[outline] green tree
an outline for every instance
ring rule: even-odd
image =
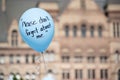
[[[14,75],[13,80],[17,80],[16,75]]]

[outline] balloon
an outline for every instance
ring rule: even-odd
[[[31,8],[24,12],[20,18],[19,23],[19,30],[23,40],[27,43],[30,47],[39,52],[42,52],[46,50],[51,42],[54,35],[54,23],[52,18],[45,10],[38,8]]]

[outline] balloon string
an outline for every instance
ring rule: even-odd
[[[42,51],[42,55],[45,68],[45,69],[47,73],[47,65],[44,57],[44,53]]]
[[[41,58],[38,58],[41,59],[39,61],[40,63],[40,80],[42,80],[41,77],[42,72],[41,69],[42,66],[41,65],[42,65],[41,63],[41,61],[42,63]],[[40,56],[41,57],[41,53]]]
[[[42,55],[38,56],[35,60],[39,62],[38,63],[36,67],[36,74],[39,75],[40,75],[40,80],[41,80],[41,57],[40,59],[41,56]],[[40,71],[40,72],[39,73],[39,71]]]

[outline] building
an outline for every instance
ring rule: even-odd
[[[105,9],[101,9],[98,5],[94,0],[39,0],[41,1],[35,0],[0,0],[0,80],[6,80],[14,74],[16,74],[17,78],[21,77],[25,80],[36,80],[43,79],[48,73],[48,72],[52,74],[55,78],[55,80],[120,80],[120,64],[119,66],[120,60],[120,1],[118,0],[110,0],[105,4],[108,6],[102,7]],[[48,49],[46,51],[44,55],[47,67],[47,71],[45,68],[44,62],[42,58],[41,57],[41,62],[40,64],[38,60],[35,59],[41,55],[37,52],[30,48],[21,38],[20,33],[19,35],[18,24],[19,18],[22,13],[32,7],[38,7],[43,8],[49,12],[52,16],[54,20],[55,24],[55,33],[54,38]],[[40,72],[40,74],[36,75],[37,72]]]

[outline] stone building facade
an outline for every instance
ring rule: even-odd
[[[43,79],[48,73],[48,72],[55,77],[55,80],[120,80],[120,24],[120,1],[118,0],[110,0],[107,2],[107,6],[106,13],[107,11],[107,16],[105,15],[105,11],[99,7],[97,3],[96,4],[94,0],[65,0],[67,1],[61,0],[39,0],[41,1],[35,0],[17,0],[19,1],[11,0],[12,1],[5,0],[1,0],[0,3],[0,80],[6,80],[14,74],[19,78],[21,77],[25,80],[45,80]],[[42,55],[41,54],[35,51],[28,46],[22,39],[19,33],[18,26],[19,17],[23,12],[32,7],[37,7],[42,8],[48,11],[52,16],[54,20],[55,24],[55,34],[52,42],[49,47],[45,52],[44,56],[46,63],[47,69],[45,69],[44,61],[43,60],[41,56],[40,60],[41,59],[40,65],[36,60],[36,57],[40,56]],[[40,74],[36,75],[37,72],[40,72]],[[35,69],[38,68],[38,67],[35,66],[39,66],[39,69]]]

